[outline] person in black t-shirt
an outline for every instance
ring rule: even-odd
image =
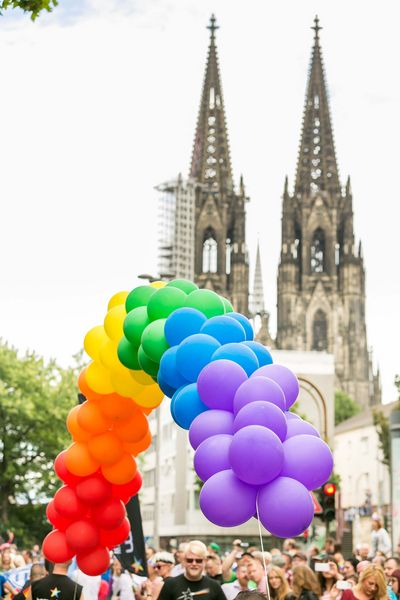
[[[190,541],[185,552],[183,560],[184,574],[166,580],[162,588],[158,600],[196,600],[197,596],[202,597],[198,600],[226,600],[225,596],[219,583],[204,574],[205,564],[207,553],[207,547],[200,541]]]
[[[70,579],[67,575],[67,571],[71,561],[64,563],[55,563],[52,573],[32,583],[30,592],[26,600],[84,600],[82,591],[83,587]]]

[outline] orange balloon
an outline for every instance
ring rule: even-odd
[[[102,465],[106,465],[115,463],[120,460],[124,452],[124,450],[121,441],[111,432],[106,432],[99,435],[92,437],[87,444],[91,456]]]
[[[125,452],[120,460],[110,465],[102,465],[101,470],[105,478],[111,483],[119,485],[122,485],[131,481],[135,476],[137,469],[136,460],[129,454]]]
[[[125,420],[114,424],[113,431],[121,441],[134,443],[140,441],[148,431],[149,427],[147,419],[143,413],[143,412],[137,409],[130,419]]]
[[[68,470],[74,475],[84,477],[92,474],[96,472],[100,465],[90,454],[87,445],[81,442],[75,442],[66,450],[65,457],[65,464]]]
[[[129,419],[137,411],[137,406],[131,398],[127,398],[116,394],[110,394],[112,395],[103,396],[97,403],[101,411],[106,418],[112,420],[122,420]]]
[[[78,379],[78,385],[80,392],[84,395],[87,400],[97,400],[103,397],[103,394],[99,394],[95,392],[88,386],[86,378],[87,367],[80,372]]]
[[[85,430],[94,434],[99,434],[109,430],[111,423],[103,415],[97,404],[91,401],[85,401],[80,407],[80,409],[77,415],[78,424]]]
[[[150,430],[148,430],[143,438],[139,441],[135,443],[130,443],[124,442],[123,446],[126,451],[135,456],[136,456],[150,447],[152,439],[152,436]]]
[[[140,407],[143,413],[148,416],[149,415],[150,415],[153,410],[154,409],[150,408]]]
[[[92,434],[80,426],[77,419],[77,415],[81,408],[81,406],[77,405],[70,411],[67,417],[67,428],[71,435],[74,440],[80,442],[87,442],[92,436]]]

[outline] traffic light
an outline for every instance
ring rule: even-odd
[[[335,503],[336,485],[331,482],[327,482],[319,491],[318,498],[322,508],[322,513],[320,516],[325,523],[329,523],[335,519]]]

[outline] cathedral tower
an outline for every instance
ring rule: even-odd
[[[210,41],[194,144],[190,172],[190,178],[195,184],[195,256],[194,265],[195,279],[199,286],[213,290],[229,298],[237,311],[248,315],[249,273],[245,233],[246,205],[247,199],[242,177],[237,194],[234,187],[230,157],[228,136],[215,37],[218,27],[213,14],[208,27],[210,31]]]
[[[278,303],[277,346],[282,349],[331,352],[335,357],[336,388],[344,390],[363,407],[381,401],[370,367],[365,322],[365,275],[361,244],[356,251],[353,223],[352,192],[349,177],[345,189],[341,187],[336,157],[319,36],[320,26],[316,16],[314,27],[314,40],[306,96],[296,176],[293,195],[289,193],[287,177],[284,185],[282,216],[282,240],[278,279]]]

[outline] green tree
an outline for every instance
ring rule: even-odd
[[[0,0],[0,12],[1,12],[9,8],[19,8],[25,12],[31,14],[32,20],[35,20],[39,14],[43,11],[51,12],[54,7],[58,5],[58,0]]]
[[[337,390],[335,393],[335,426],[358,413],[361,409],[359,405],[349,396],[345,392],[341,390]]]
[[[379,441],[379,447],[382,452],[382,457],[381,462],[386,466],[390,467],[390,427],[389,418],[385,416],[381,410],[374,409],[373,412],[373,422],[376,429]]]
[[[0,340],[0,519],[4,529],[12,529],[20,540],[34,528],[37,535],[45,526],[45,504],[60,484],[52,468],[54,458],[68,444],[69,438],[65,423],[68,412],[77,403],[76,369],[61,369],[53,360],[46,364],[42,358],[31,352],[19,357],[17,351]]]

